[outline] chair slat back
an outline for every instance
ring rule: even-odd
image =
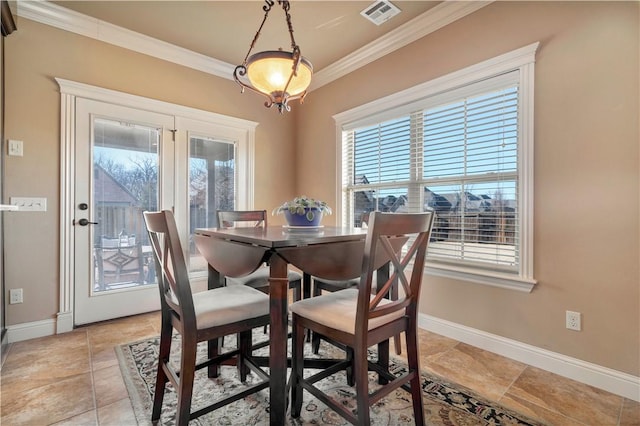
[[[168,309],[174,311],[187,329],[196,330],[196,325],[191,288],[183,250],[180,241],[173,213],[168,210],[157,212],[144,212],[144,218],[156,264],[162,309]]]
[[[389,314],[402,309],[406,309],[406,315],[413,317],[417,316],[417,307],[422,281],[425,257],[433,222],[434,212],[398,214],[392,213],[372,212],[370,215],[359,287],[359,294],[356,321],[356,331],[366,332],[369,319]],[[392,266],[389,278],[385,283],[378,282],[375,296],[371,300],[371,291],[373,275],[381,256],[387,257]],[[384,304],[380,303],[390,288],[396,281],[400,283],[403,290],[399,295],[398,299]],[[407,249],[398,250],[397,244],[391,244],[401,236],[410,242]],[[411,273],[409,277],[409,268]]]
[[[235,211],[228,211],[218,210],[217,212],[219,228],[228,228],[236,226],[241,223],[243,227],[251,225],[257,227],[267,227],[267,214],[266,210],[257,210]]]

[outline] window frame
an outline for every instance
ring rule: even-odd
[[[540,42],[537,42],[512,51],[357,107],[334,115],[336,126],[336,148],[339,155],[337,161],[338,190],[341,195],[338,200],[337,210],[340,221],[344,227],[353,219],[345,201],[346,189],[345,180],[346,164],[351,154],[345,151],[345,142],[342,137],[346,132],[402,116],[421,108],[427,99],[437,96],[446,96],[447,91],[453,93],[466,86],[486,80],[501,81],[501,76],[516,71],[519,91],[518,146],[518,209],[520,220],[518,225],[520,258],[518,269],[515,273],[448,263],[437,262],[427,259],[426,272],[431,275],[455,279],[527,292],[531,292],[536,283],[533,274],[533,224],[534,188],[533,181],[534,159],[534,136],[533,132],[534,102],[534,75],[535,55]]]

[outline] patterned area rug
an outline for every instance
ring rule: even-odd
[[[438,378],[422,373],[422,384],[426,425],[464,426],[471,425],[540,425],[534,421],[475,396],[467,390]],[[121,369],[138,423],[142,425],[151,424],[150,420],[156,373],[159,344],[159,337],[126,344],[116,348]],[[269,421],[269,391],[266,389],[192,421],[192,425],[266,425]],[[206,368],[197,372],[193,395],[192,411],[206,405],[208,401],[230,391],[235,391],[244,386],[237,378],[236,367],[223,367],[219,378],[213,379],[206,378]],[[402,390],[398,390],[377,403],[372,409],[371,425],[389,425],[414,424],[410,394]],[[349,423],[305,391],[301,416],[297,419],[285,418],[285,425],[344,425]],[[340,373],[319,382],[323,388],[350,408],[355,409],[355,398],[354,389],[346,384],[346,377]],[[170,383],[165,394],[160,425],[171,425],[175,424],[176,395]],[[341,351],[323,342],[319,356],[339,358],[343,356]],[[392,360],[392,372],[401,373],[406,367],[403,360]],[[179,354],[173,351],[180,348],[179,336],[175,336],[172,348],[172,362],[177,362]],[[199,358],[206,359],[206,343],[200,343],[199,348]],[[377,386],[377,375],[370,373],[370,391]],[[235,339],[226,337],[225,346],[235,347]],[[256,330],[253,335],[259,339],[265,336]],[[255,379],[253,373],[248,380]]]

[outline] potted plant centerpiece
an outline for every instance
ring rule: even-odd
[[[302,226],[316,227],[320,226],[323,215],[329,215],[333,212],[326,202],[307,197],[303,196],[294,198],[293,200],[287,201],[280,206],[273,210],[273,214],[284,214],[289,226],[295,227]]]

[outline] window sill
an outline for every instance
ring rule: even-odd
[[[425,268],[427,274],[429,275],[460,280],[512,290],[530,293],[538,282],[536,280],[511,274],[489,271],[451,266],[446,266],[430,263]]]

